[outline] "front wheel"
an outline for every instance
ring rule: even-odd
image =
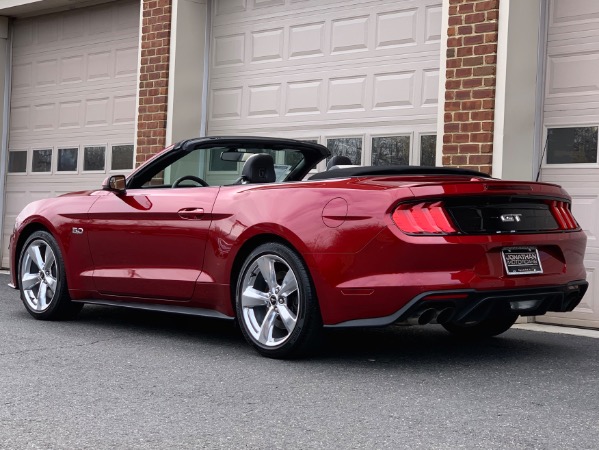
[[[236,310],[241,330],[246,340],[251,344],[264,356],[275,358],[287,358],[301,355],[310,351],[318,340],[322,324],[319,308],[314,289],[305,265],[297,253],[285,245],[277,243],[268,243],[258,247],[246,258],[237,281],[236,296]]]
[[[41,320],[57,320],[73,318],[81,309],[83,305],[72,303],[68,293],[64,263],[58,244],[51,234],[45,231],[36,231],[28,238],[23,247],[20,255],[18,269],[20,294],[27,311],[35,318]]]
[[[475,324],[462,324],[447,323],[443,324],[444,328],[451,333],[464,338],[487,338],[499,335],[507,331],[514,324],[518,317],[518,315],[511,312],[506,312],[497,315],[493,315]]]

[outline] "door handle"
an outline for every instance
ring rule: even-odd
[[[197,220],[201,219],[204,213],[204,209],[202,208],[183,208],[178,211],[178,215],[182,218],[188,220]]]

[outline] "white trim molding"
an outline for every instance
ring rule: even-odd
[[[437,166],[442,166],[443,146],[444,131],[445,103],[447,52],[448,29],[450,0],[443,0],[442,7],[441,28],[440,53],[439,86],[438,100],[437,123],[436,163]]]
[[[538,58],[540,30],[542,21],[541,14],[541,0],[502,0],[499,7],[499,20],[494,124],[493,157],[493,177],[518,180],[532,180],[538,166],[535,156],[535,149],[538,118],[537,113],[537,87],[540,62]]]

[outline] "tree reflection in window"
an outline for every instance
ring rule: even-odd
[[[79,148],[77,147],[68,147],[66,148],[59,148],[58,152],[57,171],[77,171],[78,154]]]
[[[32,172],[51,172],[52,149],[41,149],[39,150],[33,150],[32,161]]]
[[[598,127],[595,126],[591,127],[582,127],[552,128],[548,129],[547,140],[547,164],[570,164],[593,163],[597,163]]]
[[[372,138],[372,165],[378,166],[395,165],[409,165],[410,140],[410,136],[391,136],[389,137],[376,137]]]
[[[84,171],[104,171],[105,167],[105,146],[88,146],[84,148],[84,155],[83,159],[84,167]]]
[[[362,138],[333,138],[331,139],[327,139],[327,147],[331,153],[330,157],[327,159],[327,163],[334,155],[341,155],[349,157],[354,165],[361,165],[362,145]]]
[[[421,135],[420,156],[420,166],[430,166],[434,167],[436,164],[436,135],[432,134],[433,135]]]

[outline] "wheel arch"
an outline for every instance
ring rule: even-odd
[[[19,289],[19,278],[18,274],[19,270],[20,255],[24,245],[28,238],[34,233],[38,231],[44,231],[51,234],[61,248],[61,245],[56,235],[49,226],[39,221],[31,221],[22,228],[19,234],[15,247],[12,263],[15,271],[15,287]],[[62,247],[60,251],[63,251]]]

